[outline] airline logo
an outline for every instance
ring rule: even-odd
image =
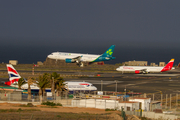
[[[125,66],[124,65],[123,69],[133,69],[133,68]]]
[[[11,64],[7,64],[7,69],[9,77],[9,82],[5,82],[6,85],[11,85],[13,83],[18,81],[21,77]]]
[[[113,51],[112,53],[112,49],[110,49],[105,53],[108,55],[112,55]]]
[[[90,85],[86,83],[85,83],[81,83],[78,85]]]
[[[174,61],[174,59],[171,59],[168,63],[161,71],[162,72],[167,71],[172,69]]]

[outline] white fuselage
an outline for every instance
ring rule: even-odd
[[[98,89],[90,83],[86,82],[76,82],[66,81],[68,82],[64,82],[64,83],[66,87],[69,91],[94,91]]]
[[[116,69],[118,71],[123,71],[121,72],[125,71],[134,72],[138,70],[144,70],[148,72],[161,72],[161,70],[165,67],[155,67],[151,66],[153,67],[149,66],[121,66]]]
[[[31,90],[39,90],[39,86],[38,88],[37,84],[34,83],[30,85]],[[27,83],[23,85],[22,84],[21,89],[28,90],[28,83]],[[18,84],[19,83],[15,82],[10,85],[10,86],[18,88]],[[50,90],[52,88],[45,88]]]
[[[85,62],[91,62],[98,58],[100,55],[88,54],[74,53],[59,52],[55,52],[51,53],[49,56],[48,54],[48,58],[53,59],[60,60],[71,59],[81,56],[81,57],[80,61]]]

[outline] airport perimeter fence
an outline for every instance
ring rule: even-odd
[[[0,102],[7,102],[11,103],[9,102],[20,103],[26,103],[41,104],[43,102],[48,101],[56,103],[60,103],[64,105],[65,106],[69,106],[71,105],[71,101],[73,96],[72,95],[70,96],[71,95],[63,96],[65,95],[61,96],[44,96],[42,97],[38,95],[31,95],[29,99],[27,94],[12,94],[8,93],[10,94],[6,93],[8,94],[0,94]]]
[[[161,104],[161,108],[164,109],[169,110],[178,109],[176,110],[180,111],[180,94],[176,93],[171,93],[173,94],[144,94],[144,97],[147,98],[151,98],[152,103],[155,102],[153,103],[160,102]]]

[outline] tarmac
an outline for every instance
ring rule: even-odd
[[[138,93],[165,93],[163,94],[172,93],[180,93],[180,70],[178,69],[174,70],[170,71],[172,72],[157,73],[153,74],[134,74],[126,73],[122,74],[121,72],[117,73],[108,73],[88,72],[57,72],[60,74],[79,75],[89,75],[89,77],[81,77],[74,79],[76,78],[64,78],[65,81],[83,81],[92,83],[93,85],[97,87],[98,91],[102,91],[100,90],[106,91],[110,91],[114,92],[117,90],[117,92],[125,92],[125,88],[126,90],[126,92],[133,92],[131,91]],[[8,81],[8,78],[0,78],[0,86],[7,86],[3,84],[5,83],[3,82]],[[117,88],[116,87],[116,80],[117,82]],[[96,76],[99,75],[101,76]]]

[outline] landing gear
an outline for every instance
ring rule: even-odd
[[[84,67],[84,65],[81,61],[79,64],[79,67]]]

